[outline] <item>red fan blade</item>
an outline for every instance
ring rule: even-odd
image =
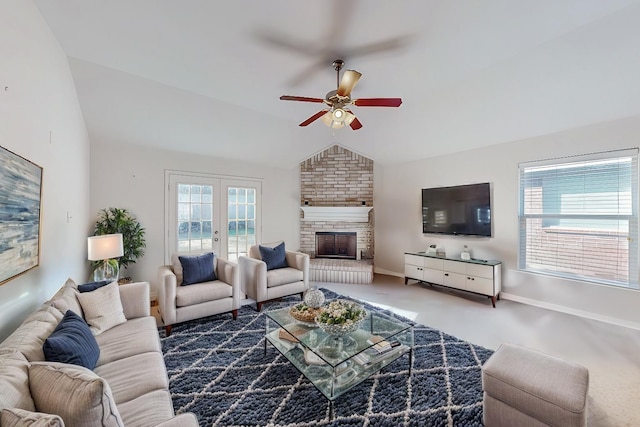
[[[362,128],[362,125],[360,121],[356,118],[354,118],[354,120],[350,123],[350,127],[354,130],[358,130],[358,129]]]
[[[379,107],[399,107],[402,102],[401,98],[361,98],[353,101],[352,103],[357,106],[372,107],[378,106]]]
[[[320,98],[293,96],[284,95],[279,98],[280,100],[295,101],[309,102],[320,103],[324,102],[324,100]]]
[[[302,127],[310,124],[315,121],[321,117],[325,114],[326,114],[328,110],[323,110],[319,112],[310,117],[298,125]]]

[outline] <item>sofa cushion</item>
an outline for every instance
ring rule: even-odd
[[[29,379],[28,375],[29,363],[22,353],[16,352],[12,353],[0,355],[0,410],[7,408],[14,408],[14,407],[31,411],[35,411],[35,406],[29,390]]]
[[[64,422],[58,415],[35,412],[24,410],[17,408],[3,409],[0,415],[0,424],[4,427],[64,427]]]
[[[288,267],[286,259],[286,253],[284,241],[278,245],[274,247],[270,247],[261,245],[260,244],[259,249],[262,261],[266,263],[268,272],[270,270],[284,268]]]
[[[103,280],[101,281],[96,281],[78,285],[78,290],[80,293],[89,292],[93,291],[99,288],[107,285],[111,283],[113,280]]]
[[[161,352],[149,352],[147,353],[142,353],[123,359],[118,360],[99,366],[95,368],[95,373],[108,382],[111,388],[114,400],[119,405],[123,402],[129,401],[149,392],[156,390],[164,390],[168,389],[168,379],[163,357]]]
[[[102,332],[119,324],[126,322],[121,301],[117,282],[114,282],[90,292],[80,293],[76,294],[84,311],[84,316],[94,335],[98,335]]]
[[[9,352],[18,351],[22,353],[28,361],[42,361],[45,359],[43,349],[43,345],[45,340],[53,331],[59,322],[58,315],[51,313],[57,311],[54,309],[44,308],[30,314],[16,330],[0,344],[0,351],[7,351]]]
[[[151,352],[161,352],[161,347],[155,318],[151,317],[143,317],[129,320],[122,324],[116,326],[100,334],[95,337],[100,349],[100,355],[96,367],[109,363],[113,361],[123,359],[140,353]]]
[[[206,282],[215,281],[217,278],[214,269],[214,254],[212,252],[194,256],[179,256],[180,263],[182,268],[182,275],[183,279],[180,285],[188,285]]]
[[[58,325],[49,337],[44,342],[43,349],[46,361],[59,362],[73,364],[85,367],[89,369],[93,369],[98,359],[100,352],[97,342],[86,322],[79,316],[71,310],[68,310]]]
[[[140,427],[157,426],[173,417],[173,406],[170,394],[168,390],[154,390],[126,402],[118,403],[118,408],[122,419],[127,427]]]
[[[77,315],[83,316],[83,312],[77,297],[78,292],[76,283],[72,279],[68,279],[62,287],[57,292],[46,304],[50,305],[58,309],[63,315],[68,309],[73,310]]]
[[[79,366],[53,362],[34,362],[29,369],[29,384],[35,405],[37,411],[59,415],[67,426],[91,427],[96,426],[124,426],[112,395],[111,389],[106,380],[87,369]]]
[[[176,289],[176,307],[185,307],[200,303],[232,297],[232,287],[226,283],[221,281],[214,281],[185,286],[181,286]]]
[[[289,267],[273,270],[267,271],[267,287],[269,288],[304,280],[303,271],[294,268]]]

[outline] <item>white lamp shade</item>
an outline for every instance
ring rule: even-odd
[[[326,114],[321,117],[322,120],[326,125],[335,129],[338,129],[344,127],[344,122],[342,122],[334,121],[332,117],[333,117],[331,112],[327,112]]]
[[[92,236],[88,238],[88,259],[92,261],[96,261],[120,257],[124,255],[122,234],[109,234],[107,235]]]

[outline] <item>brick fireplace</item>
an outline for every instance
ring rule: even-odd
[[[373,209],[373,161],[338,145],[334,145],[300,163],[301,201],[300,250],[310,254],[313,259],[317,257],[316,233],[348,233],[355,234],[355,259],[373,259],[374,252]]]

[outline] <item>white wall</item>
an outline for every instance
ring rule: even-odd
[[[0,145],[43,167],[43,178],[41,220],[41,247],[40,266],[23,275],[0,286],[0,341],[10,334],[32,310],[51,296],[70,277],[78,281],[84,277],[89,206],[89,142],[70,73],[66,57],[36,8],[30,0],[3,0],[0,4],[0,133]]]
[[[173,170],[239,177],[258,178],[262,180],[262,243],[284,240],[287,247],[297,249],[299,245],[299,170],[297,164],[294,169],[281,169],[224,159],[166,151],[133,145],[108,142],[92,141],[91,156],[91,195],[90,210],[93,224],[100,209],[111,207],[125,208],[135,216],[146,230],[146,255],[120,274],[129,276],[138,281],[149,281],[155,290],[158,267],[164,264],[165,208],[165,170]]]
[[[640,116],[630,118],[456,154],[426,159],[404,164],[379,168],[376,174],[376,254],[375,259],[376,271],[404,276],[404,251],[423,251],[430,243],[445,247],[448,256],[458,256],[465,243],[469,246],[474,257],[503,260],[503,293],[509,298],[633,327],[640,328],[640,291],[596,285],[521,272],[517,270],[518,224],[518,164],[521,162],[640,146]],[[421,234],[421,188],[465,184],[490,181],[493,185],[493,220],[494,238],[444,237]]]

